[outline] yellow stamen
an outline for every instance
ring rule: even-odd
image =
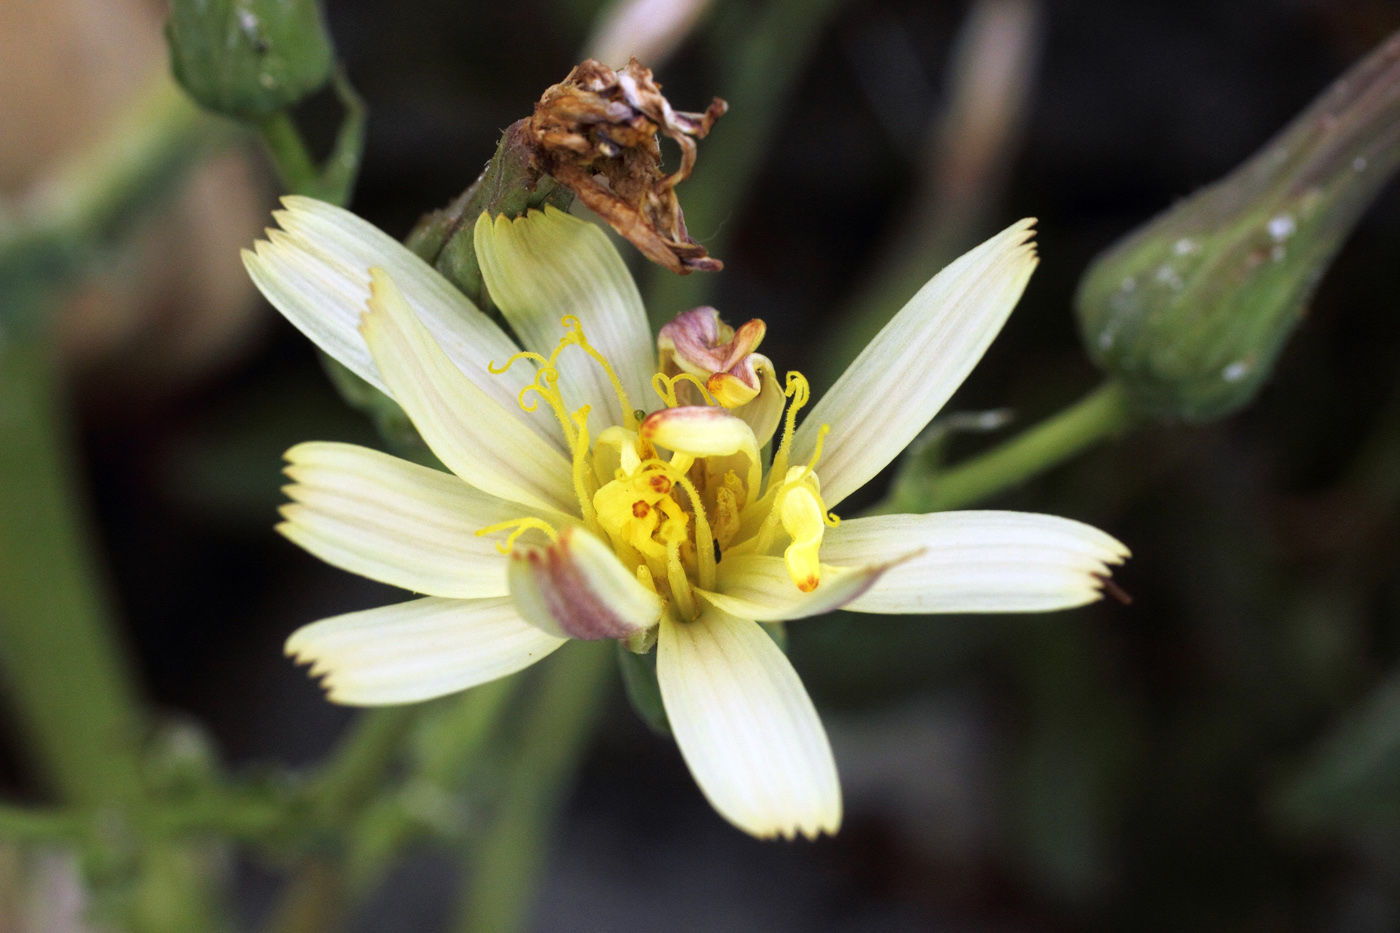
[[[714,589],[716,574],[713,534],[697,489],[688,477],[676,474],[675,481],[686,490],[690,498],[695,520],[695,540],[699,585],[705,589]]]
[[[537,403],[527,402],[527,395],[532,392],[544,399],[554,413],[571,448],[576,444],[577,435],[563,403],[562,394],[558,388],[558,372],[554,365],[558,354],[558,348],[549,360],[537,353],[525,351],[514,354],[499,369],[494,362],[488,363],[488,371],[494,374],[504,374],[517,360],[528,359],[542,363],[532,383],[522,388],[518,396],[518,403],[525,412],[534,413],[537,409]]]
[[[815,473],[815,468],[820,459],[822,453],[825,437],[830,433],[830,424],[824,423],[819,426],[818,435],[814,447],[813,453],[806,466],[807,471]]]
[[[621,405],[626,427],[635,431],[639,423],[636,418],[635,413],[620,379],[606,357],[590,344],[584,334],[580,321],[572,314],[561,319],[561,323],[568,331],[555,352],[555,357],[565,344],[575,344],[597,362],[604,370]]]
[[[667,543],[667,575],[673,598],[684,619],[693,620],[698,615],[693,592],[681,561],[679,542]]]
[[[576,316],[568,315],[560,320],[567,331],[548,358],[531,351],[523,351],[512,355],[504,364],[488,363],[488,371],[498,375],[507,371],[518,360],[529,359],[542,365],[533,383],[520,390],[518,401],[523,410],[534,413],[538,405],[527,402],[526,397],[531,392],[536,393],[550,405],[560,423],[570,447],[575,448],[579,440],[573,421],[566,410],[558,384],[557,360],[564,349],[570,345],[579,347],[603,368],[621,405],[626,428],[635,431],[640,423],[618,376],[606,357],[589,343]]]
[[[699,390],[705,404],[712,407],[717,404],[714,396],[707,387],[705,383],[693,374],[683,372],[673,376],[667,376],[663,373],[658,373],[653,376],[652,386],[667,408],[680,407],[675,384],[683,380],[690,382]]]
[[[480,529],[476,532],[476,536],[484,536],[511,528],[515,529],[504,542],[497,545],[498,550],[503,554],[510,554],[518,537],[525,532],[532,529],[544,532],[552,542],[558,542],[558,533],[550,524],[541,519],[533,517],[523,517],[502,522]]]
[[[574,414],[573,419],[577,427],[577,436],[573,443],[572,474],[574,488],[580,504],[581,516],[590,527],[598,528],[597,515],[592,499],[595,489],[590,490],[588,481],[591,473],[587,468],[587,456],[590,448],[587,421],[591,406],[584,405]]]
[[[801,372],[789,371],[786,378],[787,385],[783,393],[792,400],[786,413],[783,438],[773,460],[769,475],[768,489],[771,490],[778,477],[785,476],[794,435],[797,414],[810,400],[810,385]]]
[[[536,361],[545,366],[550,366],[550,361],[538,353],[527,351],[522,351],[511,355],[504,364],[497,364],[493,361],[488,362],[488,371],[494,375],[503,374],[509,370],[515,362],[521,359],[530,359]]]
[[[668,379],[664,373],[657,372],[652,378],[652,388],[660,398],[664,406],[668,408],[677,407],[674,383]]]
[[[830,424],[823,423],[819,428],[813,453],[806,467],[808,472],[815,475],[815,468],[821,457],[825,438],[830,433]],[[823,522],[830,527],[836,527],[841,520],[833,513],[826,512],[823,504]]]

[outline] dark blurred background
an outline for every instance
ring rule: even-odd
[[[814,844],[759,843],[729,828],[704,802],[670,741],[649,733],[616,689],[570,802],[541,891],[535,927],[547,931],[1279,930],[1374,931],[1400,929],[1400,716],[1386,687],[1400,657],[1400,196],[1392,184],[1349,240],[1265,391],[1246,412],[1208,427],[1154,426],[1102,447],[990,504],[1082,518],[1127,542],[1136,556],[1116,578],[1135,600],[1043,616],[906,618],[844,615],[790,625],[792,655],[832,734],[849,814],[840,836]],[[157,368],[146,338],[83,349],[97,326],[75,313],[72,359],[97,522],[133,651],[160,706],[205,721],[229,762],[315,762],[348,720],[279,649],[294,627],[326,615],[400,599],[401,594],[326,566],[273,534],[282,450],[301,439],[376,440],[371,426],[334,395],[308,342],[244,290],[233,247],[251,242],[272,202],[270,172],[256,159],[209,189],[233,205],[188,213],[183,230],[226,232],[207,260],[229,283],[217,301],[193,286],[177,293],[161,334],[223,333],[194,364]],[[1075,284],[1094,255],[1144,220],[1236,166],[1349,65],[1400,26],[1400,4],[1383,0],[1258,0],[1247,2],[1052,0],[1036,4],[1025,121],[1011,134],[986,217],[963,225],[961,248],[1021,216],[1039,217],[1041,266],[1016,314],[951,407],[1012,407],[1021,426],[1057,411],[1096,384],[1071,315]],[[746,195],[723,216],[691,231],[726,261],[709,295],[731,323],[762,316],[778,367],[821,372],[840,318],[877,284],[881,260],[931,170],[927,130],[949,106],[949,74],[968,3],[849,0],[826,15]],[[388,4],[339,0],[326,11],[340,52],[371,111],[367,157],[352,208],[396,236],[467,186],[492,152],[498,134],[577,61],[600,4],[592,0]],[[359,930],[439,930],[449,916],[454,869],[426,850],[392,876]],[[703,25],[657,73],[676,107],[699,110],[724,87],[720,26]],[[127,269],[119,258],[86,298],[106,321]],[[272,883],[252,864],[243,883],[250,917],[265,911]],[[758,5],[718,0],[710,23],[741,23]],[[28,777],[12,755],[4,764],[5,792],[22,793]],[[209,309],[223,309],[214,325],[191,324],[180,308]],[[1355,776],[1378,756],[1394,766]],[[989,442],[963,437],[955,455]]]

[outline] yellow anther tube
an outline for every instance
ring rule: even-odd
[[[817,498],[806,485],[796,485],[781,496],[778,508],[783,529],[792,537],[792,543],[785,549],[784,556],[789,574],[800,590],[807,592],[814,590],[820,582],[820,568],[818,553],[824,530],[824,509]]]

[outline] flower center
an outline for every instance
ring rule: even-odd
[[[811,398],[808,383],[800,373],[789,372],[784,393],[789,399],[782,438],[766,474],[751,430],[734,415],[719,415],[722,430],[749,440],[722,448],[726,452],[698,454],[658,447],[647,427],[658,415],[635,410],[609,361],[587,341],[576,317],[561,321],[567,332],[549,358],[528,351],[515,354],[501,366],[491,365],[490,371],[498,375],[523,358],[541,364],[534,381],[520,392],[521,408],[535,412],[542,398],[561,425],[572,455],[573,479],[582,525],[610,543],[617,556],[643,584],[671,602],[683,618],[694,618],[698,611],[694,589],[715,590],[718,564],[726,555],[782,553],[794,584],[805,592],[815,589],[822,578],[818,553],[824,529],[840,521],[825,510],[815,469],[827,429],[823,424],[814,455],[805,466],[788,464],[797,414]],[[558,385],[557,357],[568,346],[577,346],[605,370],[625,414],[623,425],[608,426],[593,440],[587,427],[590,405],[568,412]],[[687,372],[672,376],[657,372],[651,383],[663,406],[657,412],[678,409],[703,415],[721,411],[701,380]],[[539,518],[529,517],[482,528],[478,535],[512,530],[500,548],[508,554],[519,536],[532,529],[557,538],[557,530]],[[687,406],[677,398],[677,383],[692,381],[710,408]]]

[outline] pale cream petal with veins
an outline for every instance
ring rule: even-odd
[[[572,513],[577,511],[570,464],[562,454],[539,436],[523,429],[516,409],[511,411],[487,394],[456,367],[417,318],[390,277],[378,268],[372,270],[372,293],[361,329],[387,385],[433,452],[453,472],[483,492],[534,508]]]
[[[540,660],[565,642],[522,620],[509,598],[462,600],[429,597],[409,602],[327,618],[298,629],[287,641],[286,652],[300,662],[310,664],[312,675],[320,677],[330,700],[348,705],[367,706],[411,703],[449,694],[511,674]]]
[[[512,406],[519,391],[534,378],[534,366],[519,365],[501,376],[488,373],[489,362],[502,363],[518,350],[507,334],[439,273],[397,241],[360,217],[333,205],[300,195],[283,198],[284,209],[273,214],[283,229],[268,229],[266,238],[243,252],[244,265],[261,292],[280,312],[320,348],[376,388],[393,395],[358,329],[370,295],[370,267],[383,268],[399,287],[408,305],[457,367],[501,405]],[[550,418],[528,419],[529,429],[563,449],[562,434]]]
[[[839,782],[828,739],[815,709],[790,661],[758,624],[711,608],[689,623],[665,617],[659,633],[657,675],[668,720],[689,769],[711,805],[735,826],[759,838],[806,836],[837,832],[843,815]]]
[[[879,613],[951,613],[1048,611],[1082,605],[1100,599],[1102,582],[1129,554],[1128,549],[1106,533],[1083,523],[1055,516],[1002,511],[967,511],[914,515],[889,515],[847,520],[825,533],[822,560],[839,565],[863,565],[899,549],[920,551],[911,560],[889,570],[864,593],[845,607],[852,611]]]
[[[814,616],[842,607],[872,587],[881,575],[903,558],[886,555],[881,563],[860,567],[839,567],[823,566],[819,585],[809,592],[803,592],[794,582],[784,558],[774,556],[735,554],[725,555],[717,567],[717,583],[714,591],[696,590],[703,599],[725,612],[762,621],[776,621]]]
[[[286,474],[295,482],[283,489],[293,502],[280,507],[284,520],[276,529],[287,538],[329,563],[353,573],[427,595],[462,598],[507,596],[506,556],[497,549],[498,537],[478,537],[477,530],[527,514],[521,505],[481,493],[453,474],[421,466],[374,450],[344,443],[306,442],[288,450]]]
[[[1031,240],[1033,219],[1023,220],[960,257],[930,280],[868,345],[804,419],[795,436],[792,462],[805,462],[815,449],[821,424],[832,426],[819,467],[825,503],[831,509],[887,466],[931,420],[976,365],[1006,321],[1025,288],[1038,261]]]
[[[657,364],[648,321],[639,292],[620,255],[604,233],[595,226],[551,207],[512,220],[502,215],[493,220],[484,212],[475,223],[474,246],[489,293],[527,349],[549,357],[566,331],[560,320],[569,314],[577,318],[589,343],[611,363],[633,409],[653,407],[655,398],[649,385]],[[557,361],[561,389],[570,412],[587,402],[592,407],[590,425],[595,433],[605,427],[624,423],[624,411],[603,368],[576,346],[563,350]]]

